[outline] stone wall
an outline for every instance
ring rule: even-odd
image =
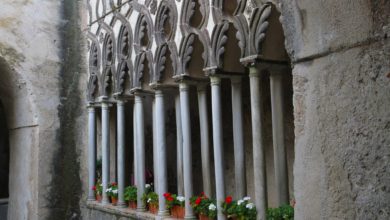
[[[293,62],[294,105],[296,148],[294,170],[294,190],[297,203],[296,210],[296,219],[388,219],[390,215],[389,205],[390,201],[390,166],[389,161],[390,147],[390,95],[390,59],[389,27],[390,16],[390,1],[311,1],[298,0],[294,1],[282,1],[282,21],[286,38],[286,46]]]

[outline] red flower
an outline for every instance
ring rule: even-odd
[[[116,186],[117,184],[118,183],[114,182],[110,184],[113,186]]]
[[[202,198],[200,197],[198,197],[195,202],[198,206],[201,202]]]
[[[232,201],[232,197],[231,196],[227,196],[225,200],[226,205],[227,204],[230,204]]]
[[[92,189],[94,191],[96,191],[96,186],[93,186]]]
[[[164,193],[163,195],[167,200],[170,196],[171,198],[171,194],[169,193]]]
[[[173,201],[174,200],[172,196],[171,198],[170,196],[166,198],[168,201]]]
[[[202,196],[205,196],[205,193],[203,192],[202,191],[200,195]]]

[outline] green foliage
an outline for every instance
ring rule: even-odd
[[[222,203],[223,212],[229,217],[227,218],[236,217],[240,220],[255,220],[256,218],[257,213],[256,208],[254,204],[250,202],[250,198],[246,197],[240,200],[236,201],[232,201],[231,197],[227,197],[225,201],[225,202]]]
[[[277,208],[268,208],[267,211],[267,220],[293,220],[294,218],[294,208],[290,205],[283,205]]]
[[[194,212],[197,214],[202,214],[211,218],[216,218],[217,214],[216,200],[212,199],[209,198],[202,193],[200,196],[195,196],[190,199],[190,203],[193,208]]]
[[[137,188],[134,186],[129,186],[125,188],[124,197],[125,201],[136,202],[137,200]]]
[[[107,195],[115,198],[118,198],[118,187],[116,183],[115,182],[110,184],[109,185],[107,189],[106,188]]]
[[[158,194],[154,192],[147,192],[149,193],[144,193],[142,197],[142,201],[143,201],[145,205],[151,205],[149,204],[158,205]]]

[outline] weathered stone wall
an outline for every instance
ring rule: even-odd
[[[79,87],[84,88],[83,73],[84,66],[82,52],[83,37],[80,33],[79,1],[45,1],[35,0],[25,1],[17,0],[15,1],[1,1],[0,14],[0,70],[1,74],[0,89],[0,98],[4,105],[10,136],[10,198],[8,219],[70,219],[79,217],[79,200],[82,187],[80,183],[80,172],[78,160],[80,151],[79,147],[84,147],[85,143],[80,143],[84,129],[84,113],[81,109],[84,89],[79,91]]]
[[[282,1],[282,21],[286,38],[286,46],[293,62],[294,105],[296,147],[294,170],[294,190],[297,203],[296,210],[296,219],[388,219],[390,215],[390,193],[389,189],[390,179],[390,166],[389,161],[390,147],[390,79],[388,75],[390,71],[390,45],[388,36],[390,32],[390,1],[311,1],[297,0],[295,1]]]

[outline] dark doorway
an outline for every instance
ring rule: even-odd
[[[6,120],[4,108],[2,103],[0,100],[0,219],[6,219],[7,217],[8,202],[9,192],[9,160],[10,156],[9,151],[10,153],[9,146],[9,135]]]

